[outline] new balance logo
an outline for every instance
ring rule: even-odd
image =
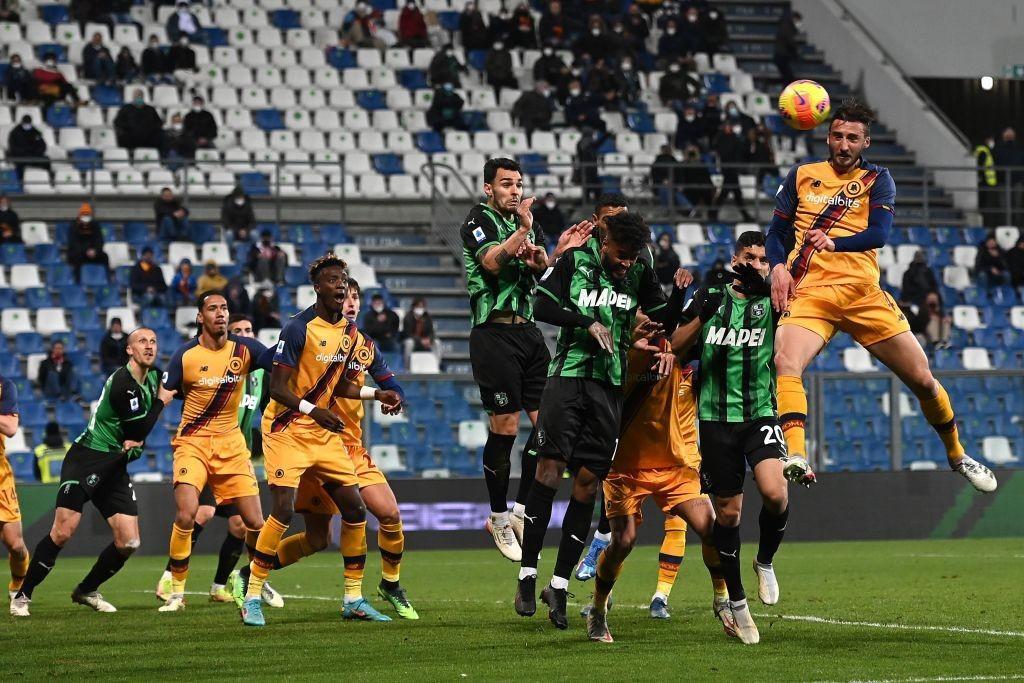
[[[706,335],[705,344],[738,347],[746,346],[759,347],[765,342],[765,328],[760,328],[752,330],[746,328],[738,329],[710,326]]]
[[[209,367],[208,365],[204,365],[200,367],[200,372],[207,372],[209,371]]]

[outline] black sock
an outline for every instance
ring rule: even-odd
[[[601,492],[598,499],[600,502],[600,513],[597,530],[598,533],[609,534],[611,530],[610,527],[610,523],[607,518],[606,513],[603,496]]]
[[[194,521],[192,536],[192,546],[194,547],[196,543],[204,528],[204,526]],[[172,565],[172,561],[169,556],[167,563],[165,567],[165,571],[167,572],[171,571]]]
[[[220,549],[218,564],[213,582],[219,585],[225,585],[229,575],[236,565],[241,554],[244,544],[244,539],[235,537],[229,533],[227,533]]]
[[[536,568],[539,556],[550,519],[553,500],[557,490],[534,480],[528,495],[525,506],[525,523],[523,536],[521,568]]]
[[[521,474],[516,499],[517,503],[525,505],[528,494],[536,475],[537,460],[536,427],[530,435],[521,455]]]
[[[584,549],[589,533],[595,505],[595,501],[583,502],[571,497],[563,519],[561,539],[554,569],[553,575],[560,578],[569,579],[573,569],[579,561]]]
[[[780,515],[774,515],[763,505],[759,516],[760,536],[759,548],[756,559],[759,564],[771,564],[776,553],[782,541],[787,523],[789,512],[788,504],[786,509]]]
[[[55,544],[49,534],[46,534],[37,545],[32,554],[28,571],[19,594],[31,599],[35,587],[44,581],[54,566],[61,547]]]
[[[243,582],[243,586],[247,586],[251,572],[251,568],[250,563],[246,562],[240,570],[239,573],[240,578]]]
[[[78,590],[82,593],[90,593],[96,591],[100,585],[119,571],[125,565],[128,555],[123,554],[112,542],[102,550],[91,570],[78,586]]]
[[[713,526],[713,538],[720,557],[721,567],[727,586],[730,600],[735,602],[745,599],[745,594],[742,583],[739,559],[740,547],[739,527],[726,527],[721,525],[716,521]]]
[[[490,503],[491,511],[495,513],[508,512],[507,498],[510,475],[510,458],[515,439],[515,435],[505,435],[489,432],[487,441],[483,450],[483,465],[485,481],[487,486]]]

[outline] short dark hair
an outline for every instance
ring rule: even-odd
[[[219,296],[225,298],[226,301],[228,299],[221,290],[209,290],[201,293],[197,298],[197,309],[201,312],[207,299],[213,296]]]
[[[608,238],[622,246],[638,252],[650,241],[650,229],[642,215],[635,213],[621,212],[608,217],[606,224]]]
[[[246,314],[242,313],[232,313],[229,315],[228,324],[229,326],[242,321],[248,321],[251,325],[253,322],[252,318]]]
[[[765,247],[765,236],[761,231],[751,230],[740,234],[735,243],[734,250],[734,254],[740,254],[744,249],[757,246]]]
[[[843,100],[841,104],[834,110],[830,125],[837,120],[848,122],[858,122],[864,125],[866,133],[870,135],[870,126],[875,122],[876,118],[874,111],[865,104],[856,98],[851,97]]]
[[[483,173],[483,181],[489,184],[493,183],[496,177],[498,170],[505,170],[515,172],[522,174],[521,165],[516,161],[509,158],[498,157],[489,159],[485,162]]]
[[[356,279],[349,277],[348,280],[348,286],[349,290],[355,289],[358,294],[362,297],[362,292],[361,287]]]
[[[340,267],[347,271],[347,263],[336,255],[332,250],[322,256],[314,260],[309,266],[308,275],[310,283],[315,284],[320,272],[326,268],[331,267]]]
[[[628,202],[624,195],[620,193],[604,193],[599,196],[596,205],[595,203],[594,213],[597,214],[601,208],[610,207],[623,207],[628,209]]]

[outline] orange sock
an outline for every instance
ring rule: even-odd
[[[599,612],[606,612],[608,598],[621,571],[622,563],[615,563],[610,559],[606,551],[602,551],[598,558],[595,579],[595,587],[593,599],[593,608]]]
[[[25,578],[30,562],[30,555],[27,549],[21,555],[17,555],[13,552],[9,554],[9,563],[11,574],[11,580],[9,583],[9,591],[19,591]]]
[[[926,399],[919,399],[922,412],[928,422],[938,434],[946,449],[948,459],[953,463],[957,463],[963,458],[965,451],[960,441],[955,415],[947,392],[939,382],[935,380],[937,394],[934,398]]]
[[[378,545],[381,556],[381,574],[383,580],[395,583],[399,582],[400,566],[404,550],[404,537],[401,520],[393,525],[380,524],[378,531]]]
[[[364,574],[367,549],[367,542],[365,529],[366,525],[365,521],[360,523],[354,524],[342,520],[340,547],[344,564],[344,602],[353,602],[362,598],[361,588]]]
[[[807,453],[806,444],[806,425],[808,406],[806,393],[800,377],[794,376],[778,375],[777,380],[777,397],[779,416],[779,420],[787,446],[787,451],[792,455],[799,455],[806,458]]]
[[[677,576],[685,553],[686,531],[686,522],[677,516],[666,516],[665,523],[665,533],[659,555],[659,568],[656,592],[667,598],[670,594]]]
[[[283,568],[293,564],[303,558],[313,554],[315,552],[308,542],[306,533],[302,532],[283,539],[278,546],[277,551],[277,563],[274,568],[277,569]]]
[[[173,524],[170,540],[169,556],[170,560],[170,569],[172,577],[172,592],[177,594],[184,593],[184,589],[189,570],[189,563],[192,546],[192,529],[182,529],[177,524]]]
[[[261,595],[262,587],[275,563],[277,558],[277,550],[287,526],[278,521],[274,516],[270,515],[260,531],[256,543],[253,558],[250,564],[250,576],[246,593],[246,598],[256,598]]]

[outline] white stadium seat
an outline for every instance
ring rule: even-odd
[[[978,310],[975,306],[963,305],[958,305],[953,307],[952,311],[953,323],[955,327],[962,329],[966,331],[971,331],[986,327],[982,321]]]
[[[869,352],[861,346],[854,346],[843,350],[843,363],[845,368],[851,372],[871,372],[877,369]]]
[[[40,287],[44,286],[40,275],[38,266],[34,264],[17,264],[10,267],[10,285],[13,290],[21,292],[27,289]]]
[[[38,309],[36,313],[36,331],[42,335],[47,336],[58,333],[67,333],[71,331],[67,325],[64,309],[59,307],[47,307]]]
[[[5,308],[0,313],[0,331],[6,336],[10,337],[22,332],[31,332],[35,331],[30,319],[28,309],[24,308]]]
[[[439,364],[436,356],[430,352],[414,352],[410,354],[409,365],[409,371],[413,374],[440,374],[440,369]]]

